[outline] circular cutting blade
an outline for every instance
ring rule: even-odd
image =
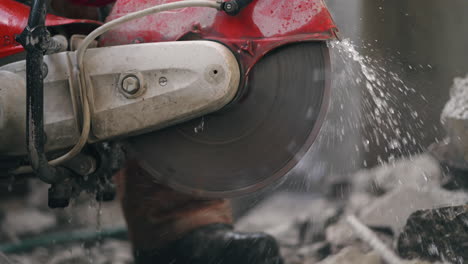
[[[179,191],[203,197],[229,197],[249,193],[267,185],[285,175],[302,157],[316,138],[328,106],[328,93],[329,55],[325,42],[304,42],[281,47],[269,53],[256,64],[249,75],[246,91],[241,98],[221,111],[176,126],[129,139],[130,148],[145,170],[155,177],[158,182],[165,184]]]

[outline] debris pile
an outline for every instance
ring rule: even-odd
[[[444,172],[432,155],[424,154],[410,159],[404,159],[372,169],[364,170],[324,187],[323,194],[279,191],[273,193],[236,222],[236,227],[242,231],[263,231],[277,237],[287,264],[383,264],[468,263],[468,186],[457,184],[458,188],[453,188],[451,175]],[[0,202],[0,243],[14,243],[24,239],[41,235],[74,230],[98,230],[126,226],[117,202],[97,204],[93,196],[83,197],[64,210],[51,210],[46,207],[46,190],[36,181],[32,190],[26,198],[11,199]],[[29,250],[6,254],[14,264],[42,263],[65,264],[71,263],[126,264],[133,263],[130,244],[124,239],[113,238],[92,242],[56,243],[51,246],[36,246]],[[451,186],[449,191],[445,186]]]
[[[277,237],[281,245],[288,264],[305,264],[318,263],[322,264],[403,263],[468,263],[468,193],[461,187],[457,190],[447,190],[442,187],[451,180],[451,176],[443,172],[438,163],[431,155],[424,154],[410,159],[401,160],[372,169],[360,171],[348,178],[349,183],[340,185],[350,188],[340,196],[317,197],[309,194],[302,194],[282,192],[274,194],[260,204],[240,220],[237,225],[239,229],[248,231],[255,230],[262,230]],[[331,188],[337,187],[331,183]]]
[[[98,204],[92,195],[84,196],[76,200],[67,209],[48,209],[47,204],[47,185],[37,181],[30,181],[30,192],[25,196],[12,197],[0,200],[0,251],[4,251],[12,264],[73,264],[89,263],[104,264],[127,264],[134,263],[129,242],[125,240],[125,235],[121,235],[122,239],[111,238],[105,239],[87,239],[102,230],[106,230],[110,228],[117,229],[126,225],[121,213],[119,204],[115,202]],[[2,260],[0,254],[0,264]]]
[[[336,179],[320,187],[322,194],[275,191],[236,222],[237,230],[251,232],[263,231],[272,235],[279,241],[286,264],[389,264],[468,263],[468,77],[455,79],[451,92],[451,99],[444,108],[441,120],[447,132],[447,139],[430,147],[431,154],[424,154],[396,161],[371,169],[362,170],[348,177]],[[31,264],[40,263],[60,264],[83,263],[108,264],[133,264],[131,245],[125,238],[87,239],[99,230],[125,226],[118,202],[99,204],[95,202],[94,197],[82,197],[65,210],[50,210],[47,206],[47,185],[34,181],[26,196],[0,200],[0,251],[7,252],[6,256],[0,253],[0,263],[4,263],[7,256],[11,263]],[[77,236],[76,229],[83,230],[81,235],[82,241],[64,244],[57,241],[72,241],[63,235]],[[27,246],[24,240],[36,236]],[[57,232],[62,235],[49,236]],[[46,233],[47,237],[36,237]],[[298,173],[308,173],[298,169]],[[331,126],[329,133],[334,133]],[[263,198],[263,194],[256,196]]]

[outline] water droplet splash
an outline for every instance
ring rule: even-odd
[[[383,148],[386,155],[385,160],[379,157],[379,162],[385,162],[397,156],[410,156],[414,151],[424,149],[417,140],[424,135],[422,128],[424,124],[424,117],[413,107],[414,103],[406,98],[411,97],[427,103],[426,99],[413,88],[409,86],[401,79],[400,74],[393,72],[387,67],[389,63],[395,63],[390,59],[380,60],[358,53],[358,47],[350,41],[346,40],[329,42],[329,49],[344,62],[345,74],[350,85],[360,87],[360,114],[351,117],[348,121],[353,123],[352,128],[360,131],[362,138],[361,142],[363,151],[367,152],[371,151],[371,146],[377,146]],[[368,48],[372,45],[364,45],[360,48]],[[346,96],[336,100],[347,100]]]
[[[199,124],[195,127],[194,128],[194,132],[197,133],[203,132],[205,124],[205,122],[204,117],[202,117]]]

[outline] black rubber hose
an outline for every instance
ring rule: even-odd
[[[59,173],[56,168],[48,164],[48,160],[45,154],[44,111],[43,78],[43,72],[42,68],[43,60],[43,54],[39,49],[37,51],[28,51],[26,58],[27,83],[26,100],[27,109],[26,115],[27,123],[26,127],[27,131],[27,144],[28,152],[32,168],[39,178],[45,182],[51,184],[59,182],[65,177]]]
[[[36,175],[43,181],[50,184],[58,183],[65,178],[68,173],[64,168],[56,168],[48,164],[48,160],[44,152],[45,150],[44,113],[44,86],[43,81],[44,77],[43,64],[43,57],[49,46],[57,46],[50,44],[54,41],[50,38],[50,35],[45,26],[46,14],[47,9],[45,0],[35,0],[31,8],[27,26],[19,37],[18,40],[26,50],[26,117],[27,121],[26,128],[26,138],[28,154],[30,159],[31,165]]]
[[[45,22],[47,10],[47,8],[46,4],[47,4],[46,0],[34,0],[34,1],[31,8],[28,20],[28,26],[31,30],[38,26],[45,26]]]

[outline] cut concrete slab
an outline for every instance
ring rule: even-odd
[[[401,186],[407,186],[417,188],[422,188],[432,186],[440,186],[442,179],[442,171],[437,160],[429,154],[423,154],[409,159],[404,159],[377,167],[373,169],[360,171],[353,176],[353,185],[355,192],[367,192],[375,194],[385,193]]]
[[[362,212],[359,216],[363,223],[371,227],[382,228],[390,228],[396,234],[400,233],[405,225],[408,218],[414,211],[425,209],[431,209],[439,207],[460,205],[468,202],[468,194],[464,192],[454,192],[446,191],[436,187],[430,188],[418,189],[413,187],[406,186],[400,187],[385,195],[378,198],[366,208]]]

